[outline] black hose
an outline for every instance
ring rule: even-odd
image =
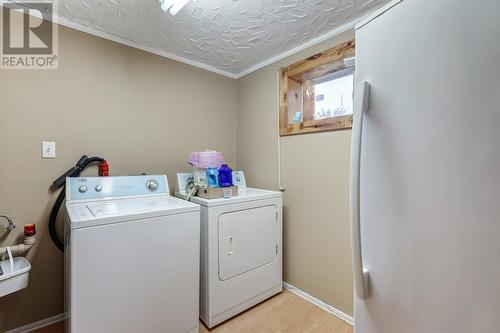
[[[56,222],[59,210],[65,198],[65,191],[66,177],[78,177],[85,168],[92,164],[97,162],[101,163],[104,162],[104,159],[99,157],[93,157],[89,158],[85,155],[80,158],[76,166],[70,169],[65,173],[53,182],[52,188],[56,190],[62,187],[62,188],[55,202],[50,215],[49,220],[49,233],[52,240],[58,249],[62,252],[64,252],[64,245],[63,241],[59,238],[56,229]]]
[[[56,227],[56,221],[59,210],[65,198],[65,187],[64,185],[56,200],[50,215],[49,222],[49,233],[52,240],[58,249],[62,252],[64,252],[64,245],[63,241],[61,241],[57,234]]]
[[[58,189],[64,185],[66,181],[66,177],[73,177],[77,173],[79,169],[81,169],[88,159],[87,155],[83,155],[77,163],[76,166],[68,170],[68,171],[53,182],[52,186],[54,189]]]

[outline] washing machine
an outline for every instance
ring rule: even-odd
[[[190,201],[201,205],[201,249],[200,272],[200,319],[211,328],[282,291],[282,192],[277,192],[240,186],[238,196],[229,198],[209,199],[194,197]],[[186,193],[178,190],[177,196],[184,198]],[[178,184],[179,189],[186,188]]]
[[[153,176],[68,178],[66,184],[66,228],[65,233],[66,305],[69,315],[66,332],[75,333],[103,332],[110,333],[164,332],[173,333],[199,332],[199,274],[200,206],[169,195],[167,176]]]

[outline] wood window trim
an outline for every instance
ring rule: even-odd
[[[350,40],[335,47],[314,55],[291,65],[280,69],[279,78],[279,92],[280,96],[279,105],[280,112],[279,121],[280,128],[278,133],[282,136],[346,129],[352,128],[352,115],[334,117],[318,120],[314,120],[314,86],[310,84],[310,80],[335,72],[346,69],[343,59],[355,56],[355,40]],[[290,122],[291,117],[290,112],[293,112],[293,108],[297,103],[301,105],[302,118],[302,122]],[[290,95],[296,98],[290,98]]]

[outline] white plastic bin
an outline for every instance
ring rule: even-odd
[[[0,297],[4,296],[22,289],[26,288],[28,284],[29,273],[31,266],[27,259],[23,257],[19,257],[13,258],[9,248],[7,248],[8,256],[7,260],[0,261],[0,266],[3,273],[0,277]]]

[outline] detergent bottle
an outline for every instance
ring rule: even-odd
[[[219,185],[222,187],[229,187],[233,186],[232,175],[232,169],[226,164],[222,164],[218,171],[219,177]]]
[[[216,188],[219,187],[219,173],[217,169],[218,168],[209,167],[206,172],[206,175],[208,187],[212,188]]]

